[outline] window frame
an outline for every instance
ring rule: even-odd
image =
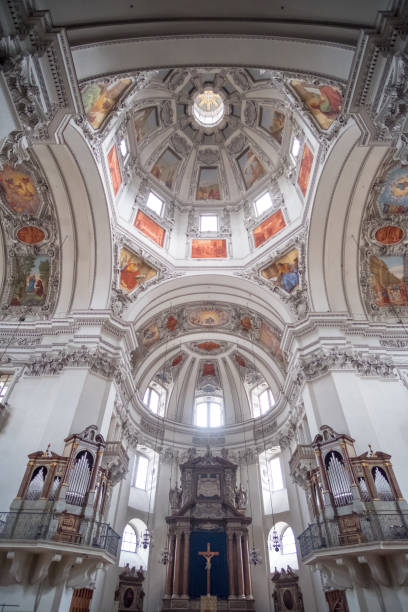
[[[253,203],[254,207],[254,211],[257,218],[259,218],[263,216],[267,211],[271,211],[273,207],[273,202],[272,197],[269,191],[265,191],[260,195],[256,198],[255,198]],[[265,196],[269,196],[270,205],[262,211],[259,211],[257,205],[258,201],[265,197]]]
[[[217,234],[219,231],[219,217],[217,214],[213,213],[200,213],[199,218],[199,226],[200,230],[199,230],[201,234]],[[216,220],[216,229],[203,229],[202,224],[202,219],[206,219],[204,218],[211,218]]]
[[[300,158],[300,154],[302,147],[303,138],[299,135],[294,134],[291,140],[290,147],[290,155],[292,159],[297,164]],[[295,142],[299,143],[298,144],[298,149],[296,154],[293,153],[293,150]]]
[[[136,553],[138,549],[138,534],[134,527],[130,524],[132,523],[127,523],[124,528],[122,538],[121,547],[120,551],[131,553]],[[124,548],[124,543],[128,541],[125,538],[125,532],[128,528],[133,531],[134,537],[135,537],[134,548],[133,550],[129,548]],[[133,543],[133,538],[132,541]]]
[[[202,396],[196,399],[194,409],[194,426],[198,427],[202,429],[216,429],[224,426],[224,408],[222,400],[220,398],[211,396]],[[199,425],[197,422],[197,407],[204,404],[206,405],[206,414],[207,418],[206,421],[206,425]],[[211,425],[211,405],[215,405],[219,407],[220,425]]]
[[[145,391],[143,398],[143,403],[152,413],[158,416],[163,417],[164,415],[167,397],[167,390],[161,385],[152,380]],[[158,406],[157,413],[153,411],[150,406],[150,400],[152,391],[158,395]],[[146,399],[146,395],[148,395],[147,402]]]
[[[148,488],[148,479],[150,467],[150,460],[148,456],[138,450],[135,454],[135,458],[134,462],[131,486],[136,489],[147,492]],[[137,486],[138,475],[140,460],[141,458],[145,459],[147,462],[146,472],[145,479],[144,487]]]
[[[276,405],[276,403],[273,392],[270,386],[268,386],[266,382],[265,382],[258,385],[252,389],[251,394],[251,406],[252,414],[253,418],[259,418],[270,412]],[[263,411],[261,406],[261,402],[260,397],[266,392],[268,392],[269,404],[269,408]]]
[[[153,190],[149,190],[149,191],[146,198],[145,204],[145,208],[151,212],[152,212],[158,217],[161,219],[163,218],[165,210],[165,200],[160,196]],[[162,203],[161,204],[160,212],[157,212],[157,210],[149,205],[149,200],[151,196]]]

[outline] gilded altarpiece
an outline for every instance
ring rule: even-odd
[[[163,603],[163,612],[171,610],[198,610],[209,594],[218,601],[217,609],[233,610],[255,610],[250,575],[248,541],[248,528],[252,519],[246,515],[247,495],[243,488],[236,485],[237,465],[222,457],[213,457],[209,449],[204,457],[192,458],[180,466],[181,474],[181,488],[170,489],[171,516],[166,517],[169,533],[169,558]]]

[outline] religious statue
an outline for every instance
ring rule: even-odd
[[[176,510],[180,508],[181,507],[182,497],[182,489],[178,486],[177,482],[175,486],[175,487],[170,489],[169,493],[169,497],[170,505],[172,510]]]
[[[199,555],[205,558],[206,562],[205,569],[207,573],[207,596],[210,596],[210,581],[211,565],[211,561],[212,557],[220,555],[219,554],[219,552],[211,551],[210,548],[210,544],[208,541],[207,546],[207,550],[205,551],[198,552],[198,556]]]
[[[243,510],[247,508],[247,491],[242,487],[241,483],[238,489],[238,487],[235,488],[235,502],[237,509]]]

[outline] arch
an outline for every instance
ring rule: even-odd
[[[293,530],[288,523],[279,520],[270,530],[268,536],[268,542],[269,560],[270,572],[273,572],[275,568],[279,571],[286,568],[288,565],[293,569],[299,569],[295,536]]]
[[[147,570],[149,554],[149,548],[143,548],[143,536],[147,529],[145,522],[139,518],[131,518],[125,526],[123,532],[122,543],[119,561],[119,566],[123,567],[129,564],[129,567],[136,567],[137,570],[142,566],[144,570]]]

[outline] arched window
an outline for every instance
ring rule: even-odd
[[[274,397],[270,388],[265,386],[265,384],[261,384],[263,385],[259,385],[253,389],[251,394],[252,404],[252,408],[253,416],[257,418],[266,413],[275,405]]]
[[[277,570],[285,569],[288,565],[293,569],[298,569],[299,567],[297,555],[296,542],[293,530],[286,522],[278,522],[270,531],[268,537],[269,560],[270,564],[270,571],[273,572],[276,566]],[[279,551],[275,550],[276,544],[276,537],[278,544]]]
[[[136,552],[138,544],[137,537],[135,530],[130,524],[127,524],[124,530],[122,540],[121,550],[124,551],[133,553]]]
[[[223,410],[222,401],[218,398],[212,397],[210,397],[197,399],[194,412],[194,424],[199,427],[204,427],[211,428],[223,426]]]
[[[159,384],[154,382],[147,388],[145,393],[143,399],[144,404],[150,409],[152,413],[162,416],[164,415],[164,411],[166,400],[166,390]]]

